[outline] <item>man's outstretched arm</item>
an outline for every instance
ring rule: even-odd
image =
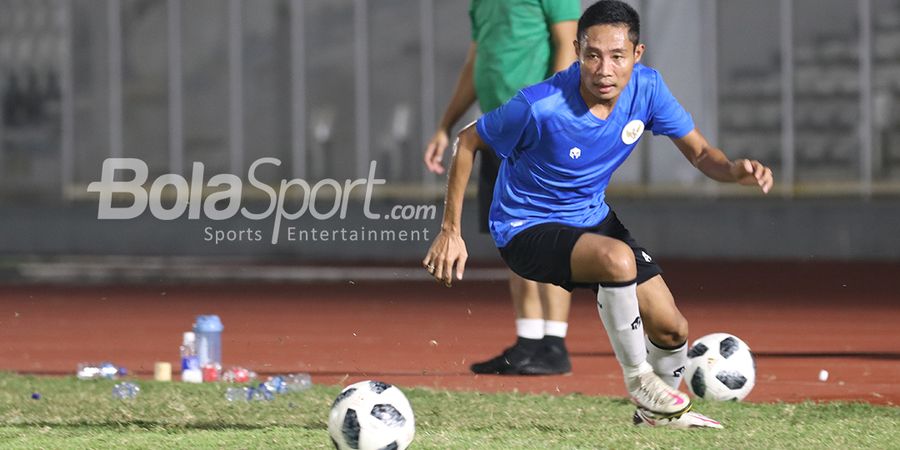
[[[764,193],[768,193],[774,182],[771,169],[756,160],[740,159],[733,161],[729,160],[722,150],[712,146],[698,130],[694,129],[682,138],[672,139],[675,144],[687,159],[706,176],[719,182],[734,182],[744,185],[757,185]]]
[[[465,192],[472,170],[476,151],[486,146],[478,134],[473,122],[459,133],[451,163],[441,230],[434,240],[428,252],[422,262],[424,267],[440,282],[449,287],[452,283],[454,266],[457,279],[462,279],[467,257],[466,247],[461,235],[461,223],[462,209]]]
[[[444,170],[442,163],[443,154],[449,142],[449,136],[454,125],[476,100],[476,94],[474,86],[474,64],[478,47],[475,43],[471,43],[463,66],[460,73],[450,101],[434,134],[427,145],[424,155],[424,163],[430,171],[437,174],[443,174]]]

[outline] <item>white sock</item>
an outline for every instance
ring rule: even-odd
[[[544,323],[544,335],[549,336],[554,336],[562,338],[565,338],[566,336],[568,326],[567,322],[559,321],[546,320]]]
[[[517,336],[528,339],[535,339],[539,340],[543,338],[544,334],[545,322],[543,319],[534,319],[520,318],[516,320],[516,324]]]
[[[646,346],[648,350],[647,360],[653,368],[654,372],[666,383],[673,388],[677,389],[682,379],[688,359],[687,354],[687,342],[675,349],[664,349],[657,346],[648,338],[646,338]]]
[[[616,357],[622,368],[626,381],[646,372],[652,371],[652,367],[647,362],[647,352],[636,293],[636,282],[623,286],[607,287],[600,285],[597,300],[599,315],[607,332]]]

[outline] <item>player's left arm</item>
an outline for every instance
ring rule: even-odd
[[[774,183],[771,169],[756,160],[744,159],[739,159],[732,161],[718,148],[712,146],[698,130],[695,128],[686,135],[680,138],[672,138],[672,140],[688,161],[709,178],[722,182],[734,182],[744,185],[759,186],[763,193],[768,193]]]
[[[445,198],[445,208],[440,231],[435,237],[422,263],[432,276],[447,287],[451,286],[453,278],[453,271],[455,267],[457,279],[462,280],[468,254],[461,232],[461,218],[465,192],[473,168],[475,156],[479,150],[488,148],[477,132],[474,122],[459,132],[458,138],[455,144],[448,179],[447,192]]]
[[[554,52],[553,71],[558,72],[567,69],[577,58],[572,42],[576,40],[577,28],[577,21],[573,20],[567,20],[555,23],[550,26],[550,33]]]

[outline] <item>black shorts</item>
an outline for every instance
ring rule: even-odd
[[[525,278],[539,282],[555,284],[571,291],[577,288],[590,288],[596,291],[599,283],[576,283],[571,280],[571,254],[578,239],[585,233],[594,233],[623,241],[634,251],[637,269],[637,283],[640,284],[659,274],[663,273],[661,267],[653,260],[648,251],[638,244],[619,220],[611,209],[608,216],[595,227],[581,228],[555,223],[538,224],[520,232],[504,247],[499,249],[502,257],[513,272]]]
[[[482,155],[478,181],[478,189],[477,193],[478,197],[479,215],[479,230],[483,233],[489,233],[489,217],[494,188],[499,171],[500,161],[495,152],[489,148],[479,152]]]

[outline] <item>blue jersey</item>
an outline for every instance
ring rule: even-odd
[[[609,208],[605,201],[605,190],[613,173],[626,159],[633,150],[645,129],[677,139],[686,135],[695,128],[692,119],[672,95],[657,71],[636,63],[629,82],[621,93],[607,120],[599,119],[590,112],[580,93],[580,65],[577,61],[569,68],[540,83],[523,89],[505,104],[481,117],[476,125],[479,135],[496,153],[502,161],[495,186],[489,221],[492,236],[498,247],[503,247],[520,231],[537,224],[554,222],[579,227],[595,226],[607,216]]]

